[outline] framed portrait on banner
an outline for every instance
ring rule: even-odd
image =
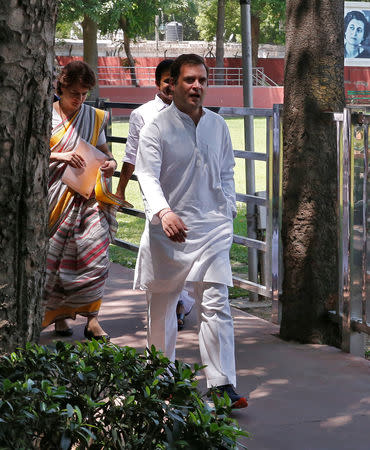
[[[361,2],[350,1],[345,2],[344,15],[344,62],[345,66],[370,66],[370,2]]]

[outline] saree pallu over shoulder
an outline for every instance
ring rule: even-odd
[[[47,269],[45,289],[45,302],[46,312],[43,324],[44,328],[59,318],[74,318],[76,314],[89,315],[97,315],[103,294],[105,282],[108,275],[109,263],[107,251],[117,229],[116,213],[118,206],[97,201],[94,194],[87,200],[62,183],[61,179],[67,164],[59,161],[52,161],[49,167],[49,188],[48,192],[49,208],[49,249],[47,259]],[[104,111],[83,104],[80,110],[73,116],[57,125],[52,131],[50,146],[50,152],[66,152],[73,151],[81,138],[96,146],[100,134],[104,128],[108,119],[108,114]]]
[[[96,146],[100,133],[105,127],[109,117],[109,113],[105,111],[83,104],[78,112],[63,121],[52,130],[52,135],[50,141],[50,150],[54,152],[61,151],[71,151],[63,149],[66,144],[68,149],[69,148],[74,146],[79,138],[83,138],[84,139],[93,145]]]

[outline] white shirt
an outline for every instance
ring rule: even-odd
[[[197,126],[188,115],[179,111],[173,103],[141,130],[136,170],[143,196],[147,219],[144,232],[142,236],[135,272],[134,288],[149,289],[155,292],[167,291],[186,281],[206,281],[232,285],[232,277],[229,259],[229,252],[233,236],[233,218],[236,212],[235,190],[233,176],[234,158],[230,136],[226,123],[222,117],[206,109]],[[184,243],[173,242],[165,235],[157,215],[160,210],[169,206],[184,222],[188,228],[187,237]]]
[[[135,165],[137,152],[138,149],[140,132],[143,126],[153,120],[158,114],[161,111],[168,106],[157,94],[153,100],[147,102],[131,112],[129,122],[129,131],[126,144],[125,157],[124,155],[123,161]]]

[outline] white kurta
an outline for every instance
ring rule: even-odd
[[[148,289],[153,292],[170,292],[186,281],[204,281],[232,285],[232,277],[229,256],[233,233],[233,218],[236,213],[235,190],[233,176],[234,159],[231,141],[226,123],[222,117],[206,109],[197,126],[187,114],[181,113],[172,102],[171,106],[162,111],[150,124],[145,125],[141,132],[136,167],[136,172],[143,195],[147,219],[142,237],[136,266],[134,288]],[[188,228],[187,237],[184,243],[173,242],[165,234],[156,213],[169,206],[184,222]]]

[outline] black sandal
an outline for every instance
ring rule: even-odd
[[[67,328],[65,329],[59,330],[55,329],[55,334],[62,337],[68,337],[73,335],[73,329],[71,328]]]
[[[54,322],[55,329],[55,334],[58,336],[64,337],[68,337],[73,335],[73,329],[69,327],[68,326],[68,322],[65,320],[67,319],[59,319]],[[62,321],[66,328],[58,329],[56,327],[57,323],[61,323]]]
[[[96,340],[104,340],[108,342],[110,341],[110,337],[108,334],[100,335],[94,335],[92,331],[88,330],[88,328],[86,324],[84,331],[84,336],[89,340],[95,339]]]

